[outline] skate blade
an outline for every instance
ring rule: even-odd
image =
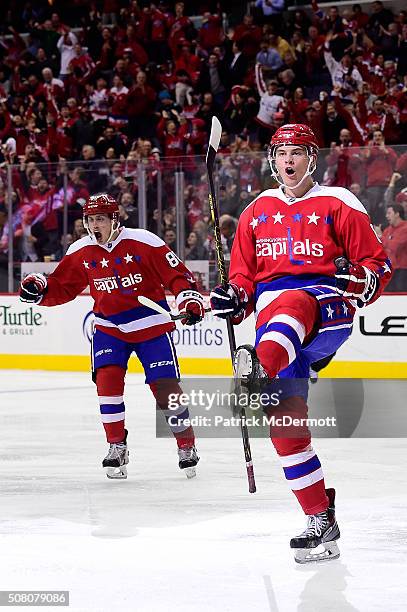
[[[187,479],[190,479],[196,477],[196,467],[187,467],[189,468],[184,468],[184,470],[183,470],[186,475]]]
[[[127,479],[127,470],[126,466],[121,466],[120,468],[116,467],[109,467],[105,468],[106,470],[106,474],[107,478],[112,479]]]
[[[327,561],[336,559],[340,556],[340,552],[337,543],[334,541],[321,544],[315,548],[311,549],[307,548],[301,549],[295,549],[295,554],[294,558],[297,563],[302,564]]]

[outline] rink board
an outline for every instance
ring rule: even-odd
[[[85,295],[67,304],[51,308],[27,305],[20,302],[17,296],[3,295],[0,299],[0,369],[36,369],[70,371],[85,371],[90,369],[90,339],[92,327],[92,299]],[[407,378],[407,295],[386,295],[369,307],[358,311],[351,338],[338,352],[334,361],[322,372],[325,377],[352,378]],[[173,335],[183,375],[229,375],[231,371],[226,324],[208,314],[204,322],[192,328],[178,324]],[[254,343],[254,321],[252,316],[235,328],[237,344]],[[129,371],[141,373],[143,369],[135,357],[130,360]],[[175,309],[174,299],[169,298],[170,306]]]

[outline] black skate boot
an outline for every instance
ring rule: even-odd
[[[261,387],[270,381],[257,356],[256,351],[252,345],[242,345],[235,350],[233,362],[234,377],[250,392],[260,390]]]
[[[195,446],[190,447],[184,447],[178,449],[179,464],[179,468],[184,471],[188,479],[192,478],[196,476],[196,466],[200,459],[197,453]]]
[[[127,446],[127,431],[125,428],[125,436],[122,442],[114,443],[110,443],[108,454],[103,460],[102,465],[106,470],[107,477],[111,479],[127,479],[127,470],[126,466],[129,461],[129,452]]]
[[[299,563],[305,563],[330,560],[338,558],[340,554],[336,541],[340,536],[339,528],[335,518],[335,489],[327,489],[326,492],[329,499],[329,507],[323,512],[313,515],[308,515],[308,522],[306,530],[298,536],[291,539],[290,543],[290,547],[295,549],[295,561]]]

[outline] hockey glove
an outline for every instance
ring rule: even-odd
[[[47,291],[47,279],[43,274],[39,273],[33,273],[28,275],[21,281],[20,288],[20,299],[22,302],[33,303],[39,303],[44,295]]]
[[[335,276],[336,282],[336,289],[338,293],[344,297],[356,299],[359,307],[363,306],[371,301],[375,295],[379,287],[379,280],[378,275],[368,268],[359,264],[349,264],[344,266],[338,270]]]
[[[194,325],[200,322],[204,317],[205,313],[202,295],[199,292],[189,289],[178,294],[176,301],[179,313],[184,312],[186,313],[186,317],[180,320],[183,325]]]
[[[245,310],[248,304],[248,297],[245,290],[230,282],[225,289],[221,284],[217,286],[210,292],[210,302],[213,315],[225,319],[232,316],[234,323],[238,323],[244,318]]]

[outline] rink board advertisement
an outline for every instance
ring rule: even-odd
[[[90,340],[93,320],[92,309],[93,300],[85,295],[65,305],[49,308],[21,303],[17,296],[1,295],[0,300],[0,368],[11,368],[86,371],[90,366]],[[334,360],[321,374],[327,377],[360,378],[407,378],[407,295],[386,295],[368,308],[359,310],[356,316],[352,336],[339,350]],[[174,336],[182,372],[187,375],[229,375],[231,370],[226,324],[208,314],[204,322],[194,327],[184,327],[178,323]],[[254,320],[253,316],[235,328],[237,344],[253,343],[254,333]],[[130,371],[141,372],[141,367],[135,357],[130,360]],[[175,310],[174,299],[168,298],[170,306]]]

